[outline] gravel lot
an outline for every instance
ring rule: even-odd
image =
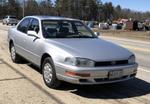
[[[129,81],[113,84],[100,85],[92,86],[82,86],[65,83],[57,90],[51,89],[45,86],[40,71],[35,67],[29,63],[16,64],[12,63],[11,59],[10,59],[7,42],[7,31],[10,26],[8,27],[0,24],[0,104],[150,104],[150,79],[149,77],[150,73],[148,70],[146,71],[142,71],[147,69],[140,69],[139,69],[138,73],[137,78],[134,79]]]

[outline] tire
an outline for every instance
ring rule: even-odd
[[[18,63],[21,62],[21,58],[16,52],[14,44],[12,43],[10,47],[10,52],[11,58],[14,63]]]
[[[56,89],[57,88],[60,86],[61,82],[57,79],[55,70],[53,62],[51,58],[50,57],[46,57],[48,58],[45,58],[44,63],[43,61],[42,67],[43,79],[46,85],[50,88]]]
[[[7,23],[6,21],[6,25],[9,25],[8,21]]]

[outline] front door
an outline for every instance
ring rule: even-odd
[[[40,48],[41,44],[41,39],[33,36],[27,35],[26,40],[26,48],[28,51],[28,57],[27,55],[28,59],[29,60],[35,64],[37,64],[38,65],[40,61],[40,57],[41,58],[39,54],[41,50]],[[39,33],[39,21],[38,20],[33,18],[28,28],[28,30],[33,31],[35,31],[38,35]]]

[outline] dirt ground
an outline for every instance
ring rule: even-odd
[[[119,37],[131,39],[135,39],[139,40],[150,41],[150,31],[137,31],[123,30],[100,30],[96,28],[92,30],[95,30],[93,31],[100,32],[102,36],[106,36]]]

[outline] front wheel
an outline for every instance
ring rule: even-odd
[[[49,57],[45,59],[42,65],[43,78],[46,85],[51,88],[58,88],[60,84],[60,81],[57,79],[55,70],[53,62],[51,58]]]

